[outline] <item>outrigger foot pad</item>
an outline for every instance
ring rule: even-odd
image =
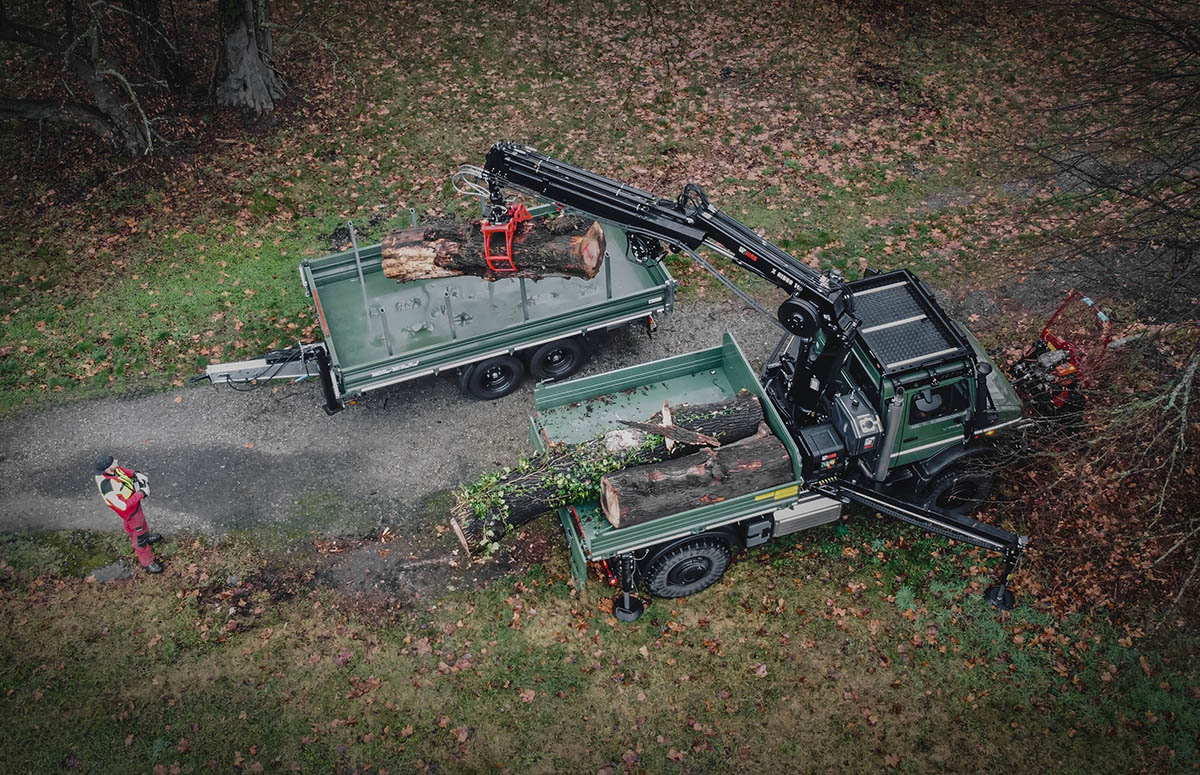
[[[986,602],[996,609],[1003,611],[1010,611],[1014,606],[1014,595],[1006,586],[997,584],[990,587],[984,592],[984,598]]]
[[[633,622],[640,618],[644,611],[645,607],[644,602],[638,598],[627,594],[623,594],[614,598],[613,603],[613,613],[616,618],[623,622]]]

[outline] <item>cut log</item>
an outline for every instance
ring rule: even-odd
[[[682,457],[626,468],[602,476],[601,508],[609,522],[616,528],[623,528],[786,483],[794,479],[790,456],[782,443],[764,423],[755,435],[736,442]]]
[[[720,441],[712,436],[672,425],[635,422],[622,420],[622,425],[646,433],[661,435],[668,441],[673,441],[699,447],[708,446],[715,447],[720,445]]]
[[[520,224],[514,237],[513,257],[517,272],[494,272],[488,267],[484,255],[484,243],[479,221],[446,223],[394,232],[384,239],[382,245],[382,269],[385,275],[401,282],[467,275],[493,280],[503,277],[522,277],[535,280],[545,276],[595,277],[602,265],[606,248],[604,233],[599,224],[574,217],[540,218]],[[504,254],[503,235],[493,237],[493,254]]]
[[[488,474],[459,490],[451,510],[453,530],[469,553],[500,539],[508,531],[521,526],[557,507],[599,499],[601,476],[625,467],[663,460],[696,451],[699,446],[678,442],[670,452],[662,435],[626,428],[575,445],[553,444],[540,455],[524,460],[505,472]],[[730,399],[713,403],[671,407],[670,412],[676,427],[709,437],[722,445],[756,434],[763,418],[762,408],[757,398],[745,390]],[[647,421],[651,425],[661,425],[662,413],[657,413]]]

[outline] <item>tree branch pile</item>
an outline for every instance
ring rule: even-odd
[[[1200,444],[1200,353],[1196,331],[1183,331],[1152,344],[1120,349],[1118,362],[1105,373],[1108,390],[1088,393],[1092,403],[1074,425],[1043,421],[1030,431],[1030,448],[1019,452],[1004,470],[1029,519],[1029,533],[1035,537],[1026,583],[1046,602],[1064,612],[1109,608],[1133,619],[1155,610],[1160,624],[1176,611],[1197,614],[1195,590],[1200,586],[1200,512],[1195,505],[1195,484],[1200,478],[1200,463],[1195,452]]]
[[[1196,374],[1200,344],[1200,174],[1200,0],[1145,2],[1100,1],[1083,5],[1078,34],[1094,55],[1077,59],[1069,78],[1064,78],[1055,118],[1058,135],[1027,149],[1049,167],[1058,196],[1044,200],[1032,211],[1040,229],[1055,228],[1062,239],[1062,251],[1046,258],[1052,273],[1095,295],[1103,295],[1118,316],[1155,333],[1122,346],[1105,369],[1078,428],[1041,423],[1031,435],[1032,450],[1019,454],[1009,470],[1034,534],[1030,580],[1044,601],[1062,610],[1108,608],[1132,618],[1157,608],[1160,624],[1177,613],[1200,614],[1196,592],[1200,584],[1200,516],[1195,504],[1195,484],[1200,478],[1196,452],[1200,439],[1200,375]]]
[[[716,403],[668,407],[647,420],[575,445],[552,444],[543,454],[520,461],[517,465],[484,475],[458,491],[451,512],[453,529],[468,552],[494,549],[496,542],[511,530],[525,524],[547,512],[568,504],[599,499],[602,476],[620,469],[677,458],[715,444],[725,445],[756,435],[763,420],[762,408],[756,397],[745,391],[732,398]]]

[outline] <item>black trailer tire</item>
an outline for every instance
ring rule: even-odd
[[[981,465],[981,461],[968,459],[939,474],[921,489],[920,495],[923,507],[959,516],[968,516],[974,512],[988,499],[994,485],[994,473]]]
[[[586,362],[587,353],[583,344],[578,338],[567,338],[543,344],[532,352],[529,359],[529,370],[534,379],[540,381],[548,381],[564,379],[575,373]]]
[[[525,374],[525,368],[522,362],[514,357],[505,355],[492,357],[471,366],[463,376],[460,385],[465,384],[466,392],[481,400],[494,400],[509,394],[518,388]]]
[[[647,582],[650,593],[660,598],[678,598],[695,594],[709,587],[721,578],[731,561],[732,553],[727,543],[716,537],[701,537],[677,546],[655,560],[648,571]]]

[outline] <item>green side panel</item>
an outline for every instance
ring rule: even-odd
[[[661,409],[664,400],[674,405],[705,403],[730,397],[745,389],[758,396],[768,422],[791,456],[795,481],[766,490],[707,505],[618,530],[609,525],[595,503],[576,504],[578,527],[566,509],[559,515],[573,550],[592,562],[780,508],[795,499],[800,489],[800,452],[782,420],[764,394],[756,376],[732,336],[726,333],[721,346],[563,383],[540,385],[535,389],[535,409],[530,439],[539,451],[547,447],[547,440],[573,443],[584,441],[621,426],[619,420],[643,420]]]
[[[939,382],[939,386],[950,388],[958,386],[971,398],[961,412],[922,422],[914,422],[914,403],[919,393],[913,389],[906,394],[904,412],[898,442],[899,452],[893,451],[892,465],[901,466],[925,460],[949,446],[964,444],[963,423],[973,405],[974,395],[974,384],[965,377],[959,377]]]
[[[571,514],[569,509],[559,509],[560,523],[568,540],[570,559],[571,573],[576,585],[576,589],[582,589],[587,580],[587,561],[583,553],[582,547],[579,541],[575,539],[577,533],[573,523]]]
[[[360,285],[353,250],[303,263],[301,271],[317,309],[342,395],[353,395],[407,378],[434,373],[488,357],[670,309],[673,299],[673,280],[661,264],[641,265],[627,259],[627,240],[621,230],[606,228],[607,256],[601,271],[594,279],[546,278],[537,281],[506,278],[491,282],[475,277],[456,277],[400,283],[382,274],[380,244],[360,248],[363,281]],[[363,305],[364,286],[370,315]]]

